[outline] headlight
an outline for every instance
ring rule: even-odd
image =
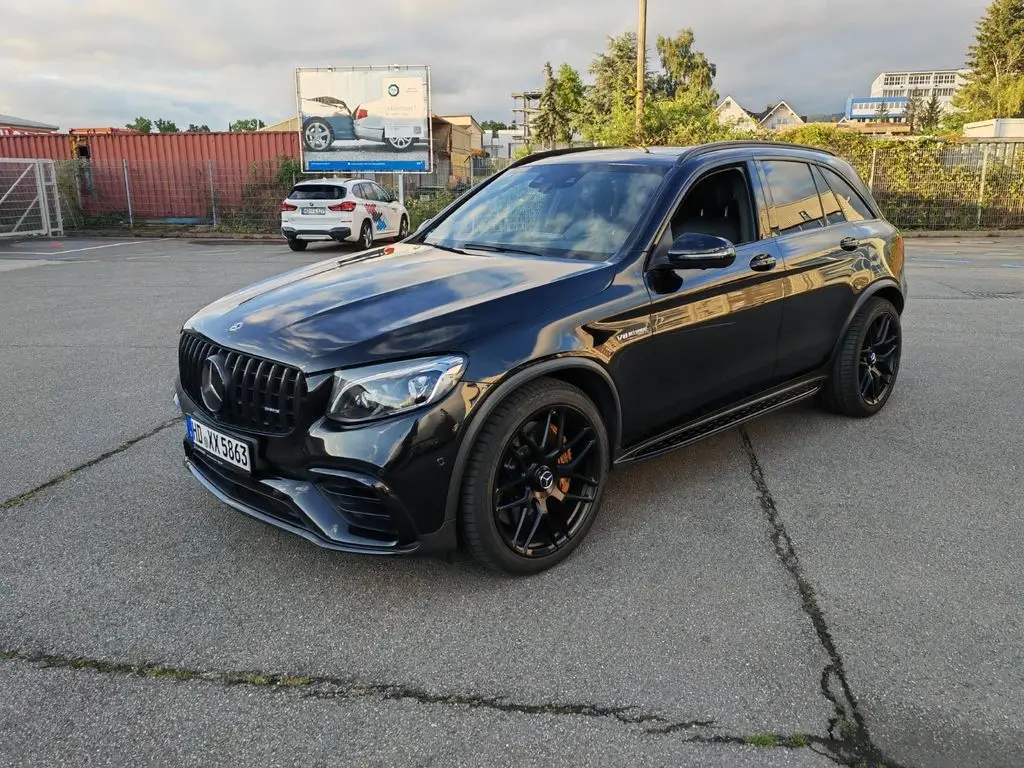
[[[400,362],[336,371],[328,416],[341,422],[352,424],[370,421],[405,412],[440,400],[452,391],[465,370],[466,360],[463,356],[452,356]]]

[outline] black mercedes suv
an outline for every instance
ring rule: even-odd
[[[901,356],[901,314],[905,305],[904,244],[849,163],[821,150],[763,142],[729,142],[687,148],[562,151],[532,155],[469,191],[402,243],[328,259],[243,289],[206,307],[182,326],[177,400],[186,418],[185,465],[214,496],[245,514],[337,551],[383,554],[445,551],[463,544],[484,564],[515,575],[539,572],[567,558],[593,525],[612,466],[657,456],[813,395],[828,409],[856,418],[877,414],[893,392]]]

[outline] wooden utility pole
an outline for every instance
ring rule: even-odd
[[[636,127],[638,139],[641,135],[645,105],[646,48],[647,22],[647,0],[639,0],[639,16],[637,62]]]

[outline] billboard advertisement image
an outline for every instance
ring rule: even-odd
[[[299,114],[303,167],[306,172],[397,172],[428,173],[431,155],[429,68],[425,66],[390,67],[302,68],[296,70],[296,94]]]

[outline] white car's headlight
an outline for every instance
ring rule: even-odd
[[[454,355],[435,358],[407,361],[336,371],[328,414],[330,418],[348,424],[367,422],[405,412],[437,401],[449,394],[461,378],[466,366],[466,358]]]

